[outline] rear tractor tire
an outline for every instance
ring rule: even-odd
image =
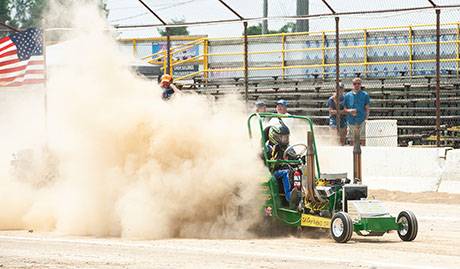
[[[416,218],[414,214],[410,211],[403,211],[401,212],[400,212],[397,218],[397,222],[401,225],[400,229],[398,230],[398,234],[401,240],[404,241],[412,241],[416,238],[418,231],[418,223]]]
[[[353,233],[353,222],[350,216],[345,212],[338,212],[332,217],[330,231],[331,235],[336,242],[340,243],[344,243],[348,242],[351,238]]]

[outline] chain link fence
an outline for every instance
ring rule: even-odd
[[[196,37],[192,40],[185,40],[180,44],[172,44],[169,56],[164,50],[152,51],[143,58],[160,66],[163,73],[172,72],[185,88],[217,97],[228,92],[239,92],[250,105],[257,100],[265,100],[269,111],[274,111],[276,100],[283,99],[289,101],[289,113],[307,115],[317,124],[319,132],[326,139],[338,140],[338,132],[329,128],[328,98],[336,93],[338,80],[343,83],[346,91],[351,91],[353,78],[360,77],[363,81],[363,90],[367,91],[371,99],[371,111],[366,126],[365,139],[368,146],[447,146],[460,147],[460,23],[452,11],[442,9],[437,18],[434,8],[416,13],[431,19],[429,24],[411,24],[413,14],[402,14],[386,15],[385,20],[397,20],[399,25],[379,27],[382,16],[376,26],[367,28],[334,30],[334,20],[309,18],[310,25],[323,23],[323,31],[281,33],[218,38]],[[126,48],[135,43],[131,48],[140,60],[143,53],[140,41],[129,39]],[[436,22],[445,11],[454,20],[441,23]],[[186,57],[180,57],[187,51],[194,51]],[[347,20],[351,19],[343,15],[338,21]],[[181,69],[188,70],[182,73],[176,71]],[[168,71],[168,63],[174,69]],[[186,69],[187,65],[194,68]]]

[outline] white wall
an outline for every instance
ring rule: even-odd
[[[372,189],[383,189],[410,192],[439,191],[460,192],[460,150],[454,150],[448,151],[446,160],[446,148],[424,148],[396,147],[362,147],[362,163],[363,183],[367,185]],[[321,172],[324,173],[332,173],[347,172],[350,179],[353,177],[353,147],[336,147],[320,146],[318,150]],[[449,183],[441,183],[441,179],[445,181],[448,179]]]
[[[446,164],[441,174],[441,182],[439,186],[439,191],[441,192],[460,193],[460,149],[455,150],[451,150],[447,152]]]

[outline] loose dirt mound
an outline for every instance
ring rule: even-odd
[[[438,192],[433,192],[411,193],[397,191],[379,190],[370,190],[369,197],[375,197],[376,199],[389,201],[400,202],[426,203],[451,204],[460,204],[460,194],[453,194]]]

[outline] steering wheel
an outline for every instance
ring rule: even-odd
[[[289,155],[295,158],[295,159],[299,159],[306,154],[307,150],[307,145],[300,143],[299,144],[295,144],[291,145],[287,148],[286,149],[283,154],[283,159],[286,159],[288,155]],[[300,152],[298,154],[297,151],[294,149],[298,147],[302,148]],[[290,152],[294,152],[296,154],[294,155],[290,154]]]

